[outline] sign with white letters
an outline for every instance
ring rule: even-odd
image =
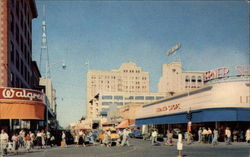
[[[10,100],[26,100],[33,101],[44,102],[44,93],[40,91],[27,89],[17,88],[7,88],[3,87],[5,88],[0,88],[0,101],[1,99]]]

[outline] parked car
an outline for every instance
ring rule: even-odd
[[[135,130],[131,130],[133,131],[128,135],[132,138],[141,138],[142,140],[143,136],[140,130],[136,129]]]

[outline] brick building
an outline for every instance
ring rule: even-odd
[[[32,62],[32,20],[38,16],[37,11],[36,5],[34,0],[1,0],[0,3],[0,86],[5,87],[30,88],[34,88],[32,80],[33,75],[37,76],[37,74],[33,74],[32,68],[34,68]]]

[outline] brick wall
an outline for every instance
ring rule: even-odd
[[[8,41],[7,34],[7,0],[0,0],[0,86],[8,86],[7,81],[7,72],[8,66],[7,57],[8,53],[7,48],[7,39]]]

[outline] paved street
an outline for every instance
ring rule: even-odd
[[[176,157],[177,153],[176,146],[170,146],[170,147],[162,145],[160,146],[151,146],[149,141],[144,141],[140,139],[129,139],[132,146],[128,147],[109,147],[109,148],[98,145],[99,146],[80,147],[70,146],[66,148],[57,147],[53,148],[49,148],[45,150],[36,150],[30,153],[22,152],[19,153],[18,157],[84,157],[118,157],[116,156],[123,157]],[[217,147],[213,147],[210,145],[203,144],[201,145],[197,144],[189,145],[184,145],[183,157],[250,157],[250,144],[242,143],[235,143],[232,145],[225,145],[224,143],[220,143]],[[11,153],[7,156],[13,156]]]

